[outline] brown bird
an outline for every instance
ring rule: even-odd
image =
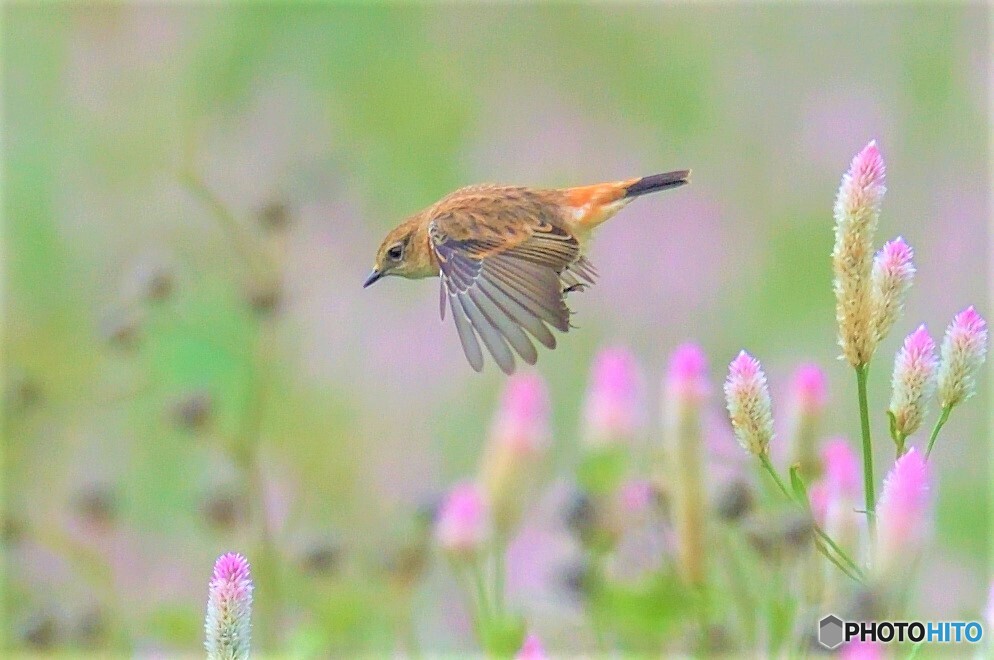
[[[557,342],[548,325],[564,333],[570,329],[570,312],[564,296],[595,282],[596,271],[584,255],[592,230],[640,195],[681,186],[689,182],[690,170],[681,170],[629,180],[563,189],[546,189],[488,184],[463,187],[413,216],[388,233],[378,250],[373,270],[364,283],[365,288],[389,274],[414,279],[441,275],[440,314],[444,321],[447,300],[467,359],[476,371],[482,371],[484,361],[478,335],[504,373],[511,374],[516,366],[512,348],[529,364],[534,364],[538,356],[530,336],[552,350]]]

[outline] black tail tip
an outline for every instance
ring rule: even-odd
[[[626,189],[626,197],[632,197],[663,190],[679,187],[689,183],[690,176],[692,171],[688,169],[647,176],[640,179]]]

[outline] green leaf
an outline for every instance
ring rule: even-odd
[[[800,467],[800,463],[795,463],[789,467],[789,475],[791,487],[794,494],[798,501],[807,506],[809,502],[806,487],[799,473]]]
[[[581,488],[590,493],[596,495],[611,493],[619,486],[628,467],[629,458],[625,449],[619,445],[591,451],[585,455],[577,469],[577,477]]]
[[[517,614],[510,614],[500,618],[494,618],[487,621],[481,632],[481,645],[487,654],[499,657],[512,657],[519,651],[523,643],[526,628],[524,618]]]

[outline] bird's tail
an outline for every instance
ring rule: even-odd
[[[678,187],[689,183],[691,170],[679,170],[639,178],[572,188],[564,190],[567,205],[572,210],[576,229],[589,230],[610,218],[634,198],[646,194]]]
[[[663,190],[679,187],[688,183],[691,172],[690,170],[682,170],[652,175],[630,181],[625,188],[624,196],[629,198]]]

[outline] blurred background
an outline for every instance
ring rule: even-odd
[[[879,350],[870,381],[880,477],[893,457],[884,419],[892,357],[905,333],[924,322],[937,338],[955,313],[972,304],[989,319],[989,11],[983,6],[493,6],[36,6],[7,3],[3,9],[4,269],[4,642],[19,648],[103,648],[174,652],[201,649],[203,606],[211,563],[224,550],[246,552],[257,577],[256,644],[301,652],[395,651],[406,625],[429,651],[476,650],[462,602],[442,563],[410,558],[412,530],[446,486],[475,472],[505,378],[492,363],[478,375],[465,362],[454,327],[437,319],[437,281],[389,280],[361,289],[380,240],[400,220],[461,185],[489,181],[556,187],[599,182],[691,167],[693,186],[637,201],[601,230],[589,256],[602,274],[597,286],[571,298],[577,326],[536,364],[552,398],[554,441],[542,495],[511,551],[509,594],[551,649],[575,650],[584,643],[569,596],[555,587],[570,542],[556,528],[555,489],[574,469],[590,360],[602,346],[628,346],[639,359],[646,387],[646,442],[652,443],[663,367],[676,344],[697,340],[711,359],[715,446],[736,450],[717,396],[727,363],[744,347],[764,361],[776,403],[797,363],[816,360],[830,377],[830,410],[824,433],[858,438],[854,377],[837,359],[830,265],[833,196],[852,155],[875,137],[887,162],[889,180],[877,243],[901,235],[914,247],[918,274],[903,318]],[[990,427],[986,379],[977,400],[956,410],[939,443],[935,533],[914,598],[923,616],[974,616],[986,596]]]

